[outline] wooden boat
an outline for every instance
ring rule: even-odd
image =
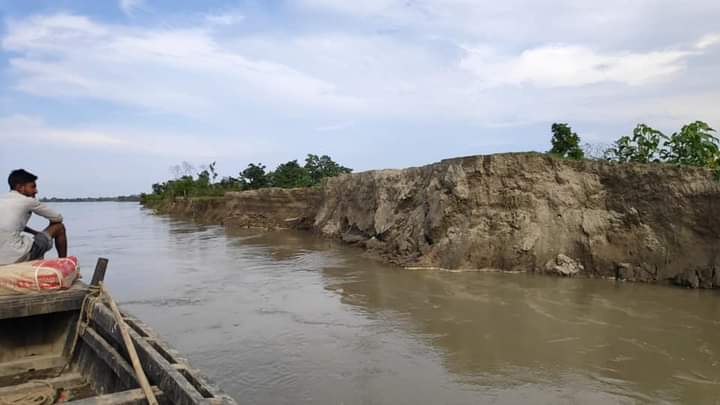
[[[107,262],[100,259],[90,285],[78,281],[68,290],[54,292],[23,295],[0,296],[0,404],[50,404],[62,402],[77,405],[127,405],[148,403],[145,392],[140,388],[139,379],[131,364],[132,357],[124,343],[121,326],[107,302],[92,298],[104,276]],[[127,330],[152,391],[160,404],[235,404],[234,400],[224,394],[197,371],[181,356],[138,319],[122,313]]]

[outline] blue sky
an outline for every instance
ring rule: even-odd
[[[355,170],[423,165],[449,157],[505,151],[548,150],[552,122],[569,122],[587,143],[605,144],[628,132],[640,121],[668,132],[698,118],[720,127],[720,2],[713,0],[679,1],[673,0],[598,1],[560,0],[409,0],[163,1],[141,0],[101,1],[0,1],[0,173],[22,166],[40,176],[41,195],[62,197],[127,194],[148,191],[152,183],[171,177],[170,166],[186,161],[198,166],[215,160],[222,175],[234,175],[252,161],[271,166],[312,153],[327,154]]]

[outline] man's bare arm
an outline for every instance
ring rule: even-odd
[[[60,223],[64,221],[62,215],[53,210],[46,205],[38,201],[33,199],[33,203],[30,209],[32,212],[47,219],[52,223]]]

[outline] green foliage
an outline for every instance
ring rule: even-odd
[[[279,165],[270,175],[270,182],[272,186],[283,188],[308,187],[313,185],[313,180],[305,167],[301,167],[296,160],[293,160]]]
[[[638,124],[634,130],[632,137],[624,136],[618,139],[608,151],[607,158],[613,160],[620,162],[632,162],[641,163],[660,162],[662,159],[662,151],[660,148],[660,141],[669,139],[663,133],[644,124]]]
[[[159,202],[165,199],[165,197],[161,194],[151,194],[141,193],[140,198],[141,203],[146,204],[152,203]]]
[[[240,180],[244,187],[244,189],[257,189],[269,186],[269,177],[266,172],[266,166],[260,163],[256,164],[250,163],[247,168],[240,173]]]
[[[332,177],[347,173],[351,173],[352,169],[340,165],[332,160],[329,156],[325,155],[318,157],[317,155],[309,154],[305,160],[305,165],[304,167],[307,171],[314,184],[318,184],[324,177]]]
[[[318,184],[323,178],[351,172],[353,170],[335,163],[328,155],[320,156],[309,154],[304,166],[300,166],[296,159],[279,165],[273,172],[266,172],[266,166],[260,163],[251,163],[236,177],[223,177],[218,181],[219,174],[216,169],[216,161],[206,166],[201,166],[201,171],[193,175],[194,167],[186,161],[169,168],[174,178],[164,182],[152,184],[152,194],[143,194],[141,199],[142,203],[148,203],[178,198],[193,198],[216,197],[222,196],[226,191],[236,191],[274,187],[291,188],[312,186]]]
[[[664,143],[665,149],[663,153],[664,160],[669,163],[716,168],[720,159],[720,150],[718,146],[718,138],[711,134],[716,131],[707,124],[701,121],[696,121],[682,127],[681,131],[675,133]]]
[[[192,176],[186,175],[178,179],[169,181],[167,182],[166,187],[170,193],[173,197],[180,196],[184,197],[188,197],[192,196],[193,190],[194,180]]]
[[[633,132],[632,138],[625,136],[618,139],[609,151],[607,158],[609,160],[623,162],[656,163],[666,163],[704,167],[713,169],[715,178],[720,181],[720,140],[712,134],[716,131],[703,121],[696,121],[682,127],[680,131],[674,133],[669,137],[643,124],[638,125]]]
[[[551,128],[553,135],[551,142],[552,144],[552,148],[548,153],[567,159],[579,160],[584,158],[584,153],[580,145],[580,139],[578,135],[574,133],[567,123],[554,123]]]
[[[345,173],[349,173],[353,170],[343,166],[335,162],[327,155],[320,156],[312,154],[308,154],[304,166],[300,166],[297,160],[293,160],[280,165],[272,172],[268,173],[269,185],[273,187],[290,188],[303,187],[307,187],[319,184],[323,178],[336,176]]]
[[[715,135],[716,131],[703,121],[695,121],[682,127],[680,131],[667,136],[660,131],[644,124],[639,124],[635,127],[631,136],[623,136],[616,140],[611,147],[607,148],[600,145],[585,144],[584,147],[589,159],[604,159],[617,162],[650,163],[664,163],[695,166],[712,169],[715,179],[720,181],[720,139]],[[553,135],[552,142],[552,149],[548,152],[564,158],[575,159],[585,158],[583,152],[579,147],[579,138],[566,123],[553,123],[552,128]]]
[[[237,178],[231,176],[227,176],[222,178],[218,185],[221,189],[225,190],[229,190],[242,189],[242,182]]]
[[[714,130],[708,124],[701,121],[697,121],[686,125],[678,132],[674,133],[669,137],[654,129],[641,123],[634,129],[632,137],[624,136],[618,139],[610,150],[607,159],[612,161],[647,163],[656,162],[706,167],[716,169],[720,164],[720,151],[718,138],[713,135]]]
[[[140,200],[144,203],[160,201],[167,199],[198,197],[211,197],[222,196],[225,191],[236,190],[241,189],[241,185],[237,179],[230,177],[224,178],[219,182],[215,182],[219,175],[216,170],[216,164],[214,161],[194,176],[191,174],[187,174],[180,176],[181,173],[192,173],[193,167],[188,162],[183,162],[182,165],[177,165],[170,168],[171,172],[175,175],[174,179],[165,182],[152,184],[152,194],[143,194]]]

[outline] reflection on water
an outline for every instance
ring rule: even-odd
[[[473,404],[560,403],[720,403],[720,293],[594,280],[559,279],[522,274],[464,273],[404,270],[369,260],[360,252],[305,233],[246,231],[227,232],[220,227],[198,225],[155,216],[129,203],[57,204],[57,208],[66,216],[74,254],[80,255],[85,277],[89,277],[96,256],[106,256],[112,259],[106,283],[127,310],[142,318],[242,403],[398,404],[423,403]]]

